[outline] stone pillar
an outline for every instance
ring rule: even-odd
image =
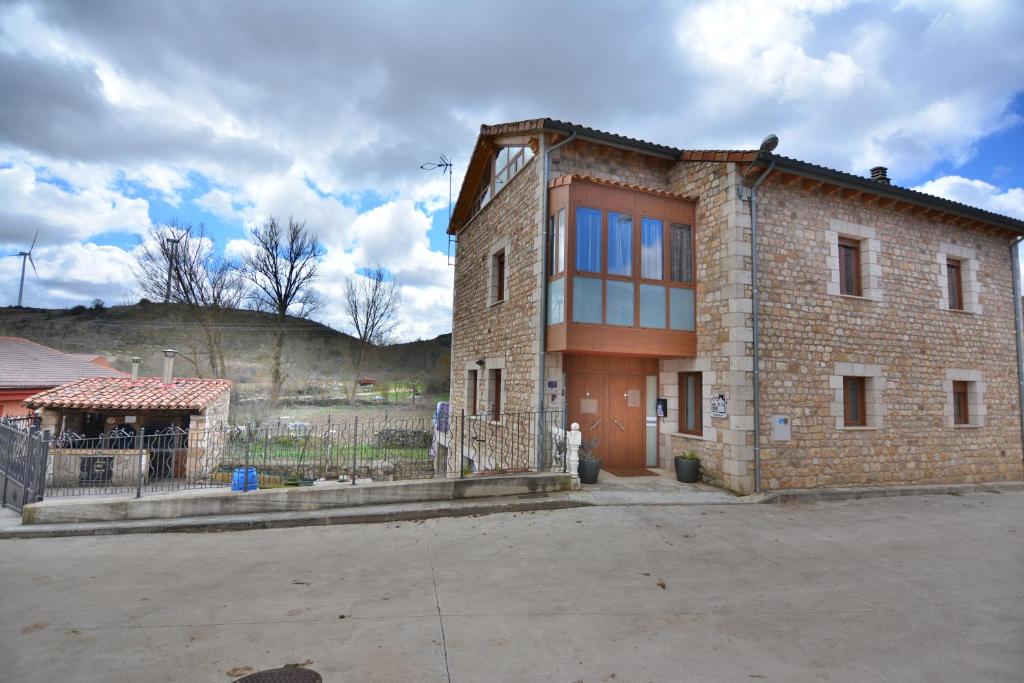
[[[575,422],[571,424],[570,429],[566,434],[566,455],[568,472],[574,479],[578,479],[579,451],[582,441],[582,437],[579,424]]]

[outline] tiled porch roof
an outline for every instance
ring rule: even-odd
[[[23,402],[29,408],[49,408],[127,410],[202,410],[212,401],[231,388],[231,381],[222,379],[174,378],[171,384],[164,384],[159,377],[142,377],[134,381],[129,377],[93,377],[77,380],[31,396]]]

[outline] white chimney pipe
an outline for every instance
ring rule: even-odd
[[[139,376],[140,370],[140,365],[141,361],[139,357],[132,357],[132,369],[131,373],[132,381],[137,381]]]
[[[167,349],[163,351],[164,354],[162,380],[163,384],[169,384],[173,382],[174,359],[176,351],[172,349]]]

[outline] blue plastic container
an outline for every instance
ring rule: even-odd
[[[231,490],[234,491],[252,491],[258,489],[258,475],[255,467],[236,467],[233,472]]]

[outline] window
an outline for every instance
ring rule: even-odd
[[[606,321],[608,325],[632,327],[634,322],[634,283],[615,280],[606,280],[607,292],[607,302]]]
[[[561,209],[549,218],[548,275],[553,276],[563,272],[565,268],[565,245],[566,241],[565,210]]]
[[[839,241],[840,294],[851,296],[862,296],[861,275],[861,260],[860,241],[840,236]]]
[[[505,255],[504,250],[495,255],[496,280],[497,288],[496,301],[500,302],[505,300]]]
[[[866,426],[866,382],[864,377],[847,376],[843,378],[843,393],[844,425],[848,427],[855,426]]]
[[[969,383],[965,381],[954,381],[952,386],[953,394],[953,420],[955,425],[964,425],[971,424],[969,406]]]
[[[961,260],[949,258],[946,264],[946,269],[948,292],[948,302],[950,310],[964,310]]]
[[[491,369],[489,372],[489,385],[488,389],[489,393],[489,412],[493,421],[500,421],[502,405],[502,369]]]
[[[507,256],[505,248],[501,248],[493,253],[491,257],[490,280],[490,305],[495,305],[505,301],[507,293]]]
[[[577,207],[576,214],[576,271],[600,273],[601,269],[602,242],[601,238],[602,226],[602,212],[598,209],[583,207]]]
[[[644,217],[642,221],[641,238],[641,278],[663,280],[663,223],[659,220]]]
[[[608,235],[607,274],[628,277],[632,276],[632,215],[608,211]]]
[[[533,156],[532,148],[528,146],[504,147],[498,150],[487,170],[487,177],[474,205],[473,213],[485,206],[525,165]]]
[[[559,278],[548,282],[547,317],[547,324],[552,325],[564,323],[565,317],[565,278]]]
[[[665,328],[666,294],[665,287],[656,285],[640,284],[640,326],[650,328]]]
[[[697,435],[703,435],[702,392],[702,374],[698,372],[684,372],[679,374],[679,432]]]
[[[672,223],[671,227],[670,250],[670,280],[677,282],[693,283],[693,259],[692,226],[684,224]]]
[[[478,378],[476,370],[468,370],[466,378],[466,415],[477,415],[477,408],[478,398],[477,396]]]
[[[572,302],[572,318],[574,323],[602,323],[602,311],[603,307],[602,294],[602,279],[587,277],[574,277],[573,281]]]

